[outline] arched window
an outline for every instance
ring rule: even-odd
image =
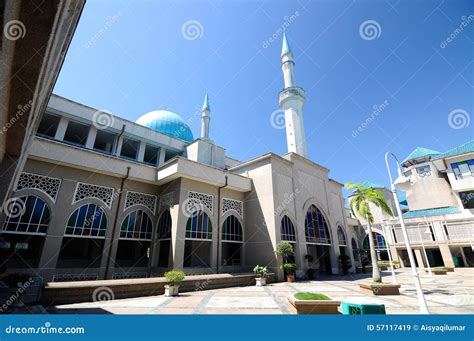
[[[328,225],[321,211],[313,205],[311,205],[308,210],[306,215],[305,222],[305,228],[306,240],[308,243],[321,244],[329,244],[331,243]]]
[[[212,227],[211,220],[205,212],[201,211],[195,211],[189,218],[186,225],[186,238],[195,239],[212,239]]]
[[[337,232],[338,238],[338,242],[339,246],[347,246],[346,238],[345,233],[342,227],[340,226],[338,226]]]
[[[96,237],[105,238],[105,235],[107,227],[107,219],[105,213],[102,208],[94,204],[85,204],[73,212],[69,218],[66,226],[65,235],[75,237]]]
[[[282,217],[281,224],[281,240],[286,241],[292,242],[296,242],[296,238],[295,229],[293,224],[289,217],[286,215]]]
[[[6,220],[4,224],[3,231],[5,232],[25,234],[38,234],[45,235],[50,221],[50,210],[47,204],[40,198],[33,195],[29,195],[18,198],[10,199],[5,206],[4,211],[6,215]]]
[[[127,215],[122,222],[121,227],[120,235],[120,239],[132,239],[147,240],[151,240],[152,228],[152,222],[148,214],[141,210],[136,210]]]
[[[242,227],[238,219],[233,215],[231,215],[224,221],[222,229],[222,241],[242,242],[243,240],[243,234]]]
[[[165,210],[162,214],[158,223],[157,230],[157,240],[164,240],[171,239],[171,234],[172,220],[171,215],[169,210]]]
[[[373,232],[375,247],[376,250],[386,250],[387,248],[386,244],[385,239],[380,233],[374,232]],[[364,246],[362,246],[364,250],[369,250],[370,248],[369,242],[368,235],[364,238],[363,245]]]
[[[351,244],[353,251],[358,249],[357,243],[355,239],[353,237],[351,240]]]

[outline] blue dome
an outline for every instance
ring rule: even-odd
[[[156,110],[148,113],[140,117],[136,122],[137,123],[144,126],[165,134],[190,142],[194,141],[193,135],[191,129],[179,115],[170,111],[164,110]]]

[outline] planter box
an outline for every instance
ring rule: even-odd
[[[256,278],[256,286],[265,286],[266,284],[266,278]]]
[[[400,295],[399,290],[400,286],[399,284],[373,283],[359,283],[360,291],[366,293],[370,293],[374,295]]]
[[[447,269],[432,269],[432,273],[436,275],[446,275],[448,271]]]
[[[295,314],[339,314],[338,309],[341,303],[340,301],[332,300],[298,300],[292,295],[288,297],[289,307],[290,313]]]
[[[175,286],[165,285],[165,292],[164,296],[170,297],[171,296],[178,296],[179,292],[179,286]]]
[[[286,276],[287,282],[295,282],[295,276],[293,275],[288,275]]]

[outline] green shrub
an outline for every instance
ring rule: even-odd
[[[292,274],[297,269],[297,265],[293,263],[284,263],[280,268],[285,271],[289,274]]]
[[[183,271],[177,270],[171,270],[173,271],[166,272],[164,275],[165,279],[166,277],[167,284],[174,286],[179,286],[185,277],[185,273]]]
[[[332,299],[323,294],[317,293],[303,292],[299,292],[295,294],[294,293],[294,297],[299,300],[330,300]]]
[[[282,257],[283,263],[287,263],[288,259],[292,256],[294,255],[294,251],[293,246],[291,243],[287,242],[279,242],[275,251],[274,251],[278,256]]]
[[[267,267],[258,265],[257,264],[253,270],[257,277],[262,278],[266,278],[268,271]]]

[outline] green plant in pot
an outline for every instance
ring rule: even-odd
[[[254,269],[253,270],[256,276],[256,286],[265,286],[266,284],[266,278],[268,274],[268,270],[267,267],[259,265],[256,265]]]
[[[294,251],[293,246],[290,242],[280,241],[277,245],[275,252],[277,256],[281,257],[283,263],[280,267],[280,269],[284,270],[285,275],[287,276],[287,280],[293,282],[294,280],[294,274],[296,269],[296,265],[291,260],[294,256]],[[292,267],[288,265],[290,264],[294,265],[294,269],[289,269]]]
[[[165,296],[177,296],[179,293],[179,287],[181,283],[184,279],[186,274],[182,271],[178,270],[171,270],[173,271],[169,271],[164,274],[166,280],[165,291]]]
[[[288,282],[294,282],[295,280],[295,272],[297,268],[297,265],[294,263],[283,263],[280,268],[285,272],[286,276]]]

